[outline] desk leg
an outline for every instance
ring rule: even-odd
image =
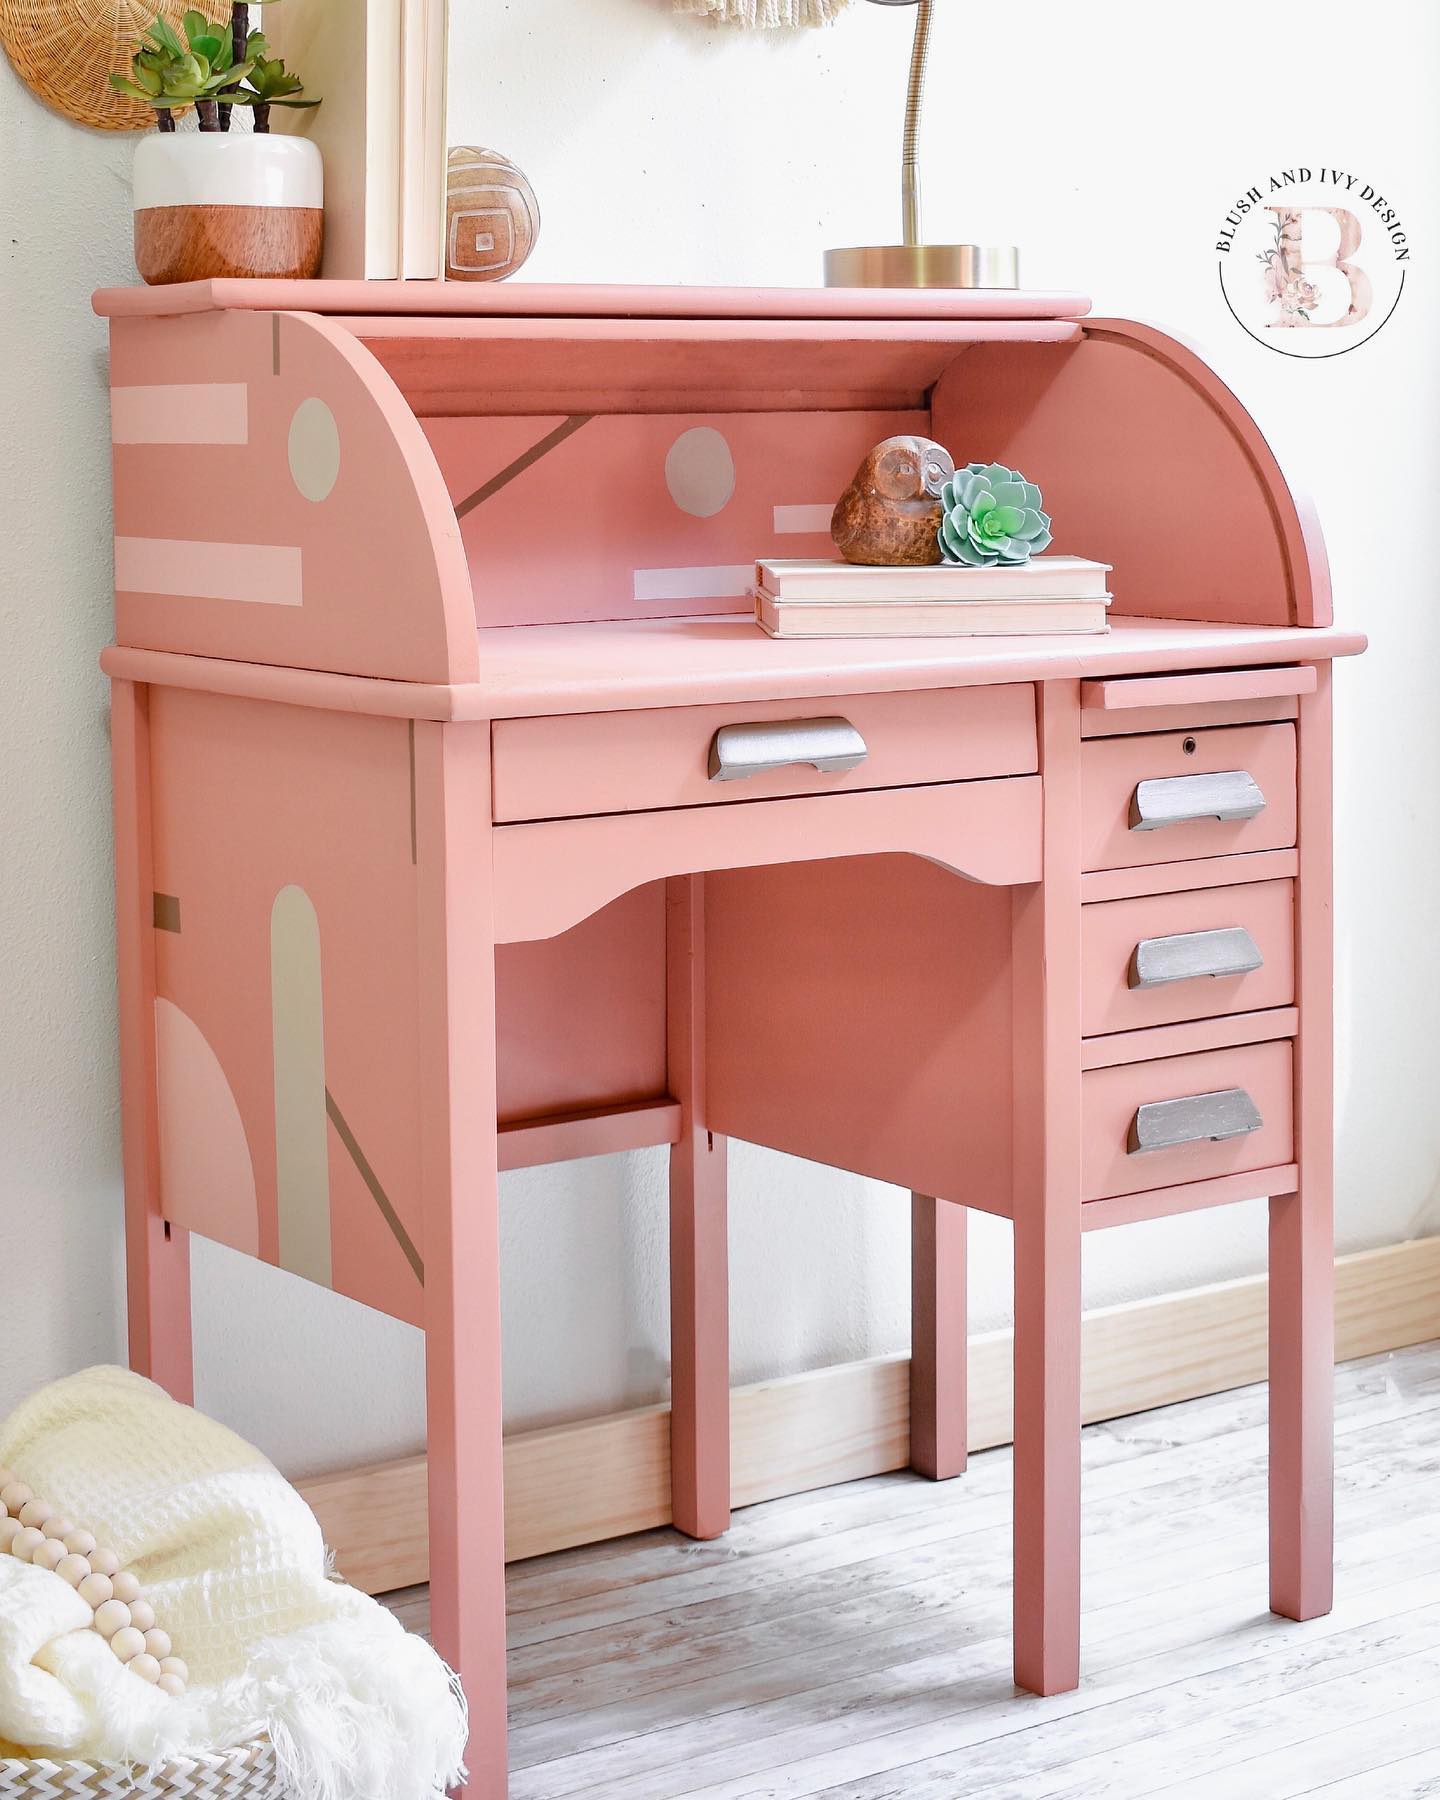
[[[470,1800],[503,1800],[507,1784],[502,1398],[501,1393],[495,1005],[488,733],[485,727],[418,722],[415,733],[421,1108],[421,1164],[427,1380],[431,1620],[434,1646],[461,1675],[470,1709]]]
[[[730,1423],[726,1142],[708,1131],[705,1120],[704,876],[674,878],[667,883],[667,1020],[669,1088],[682,1108],[681,1132],[670,1156],[671,1361],[672,1365],[671,1454],[672,1521],[678,1530],[699,1540],[721,1536],[730,1525]]]
[[[165,1222],[161,1209],[155,1039],[155,977],[148,689],[119,679],[112,684],[112,747],[117,929],[117,960],[130,1367],[158,1382],[176,1399],[190,1404],[193,1394],[188,1233]]]
[[[1038,688],[1041,764],[1046,784],[1041,884],[1016,891],[1013,941],[1013,1202],[1015,1274],[1014,1405],[1014,1651],[1016,1684],[1042,1695],[1067,1691],[1078,1686],[1080,1622],[1081,1243],[1080,768],[1078,685],[1053,681]]]
[[[1333,1240],[1328,1193],[1318,1194],[1307,1185],[1302,1192],[1270,1200],[1270,1606],[1275,1613],[1300,1621],[1328,1614],[1333,1604]]]
[[[968,1211],[964,1206],[917,1193],[912,1195],[912,1343],[910,1373],[910,1467],[931,1480],[944,1480],[963,1474],[967,1460],[968,1307],[967,1266]]]
[[[1270,1202],[1270,1508],[1271,1608],[1280,1615],[1301,1620],[1329,1613],[1333,1599],[1333,1062],[1332,1033],[1330,665],[1319,667],[1317,692],[1301,699],[1298,726],[1299,776],[1297,970],[1300,1027],[1296,1047],[1295,1113],[1300,1190]]]

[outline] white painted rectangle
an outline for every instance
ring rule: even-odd
[[[636,601],[649,603],[711,598],[744,598],[752,592],[755,578],[755,566],[752,562],[739,565],[702,566],[660,569],[639,569],[634,572],[634,597]]]
[[[248,389],[246,383],[186,383],[178,384],[142,384],[114,387],[111,394],[111,441],[118,445],[170,444],[221,445],[245,445],[248,441]]]
[[[115,578],[117,591],[170,596],[292,606],[303,604],[301,549],[296,547],[116,536],[115,545]]]
[[[776,535],[829,534],[835,503],[828,502],[820,504],[792,505],[776,505],[773,510],[773,522]]]

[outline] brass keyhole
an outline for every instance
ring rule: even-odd
[[[1187,736],[1182,742],[1182,749],[1185,755],[1194,755],[1197,749],[1197,739],[1193,736]]]

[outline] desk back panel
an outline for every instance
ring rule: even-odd
[[[865,454],[885,436],[929,431],[926,411],[556,415],[545,417],[427,418],[421,422],[460,518],[479,626],[668,617],[751,611],[755,560],[762,556],[831,556],[830,514]]]
[[[534,942],[500,945],[497,949],[498,1112],[502,1124],[575,1111],[661,1098],[666,1092],[666,975],[664,882],[654,882],[628,892],[560,936]]]
[[[1011,1146],[1011,889],[977,885],[916,857],[881,855],[706,876],[708,1075],[707,1117],[715,1130],[779,1150],[997,1212],[1008,1213]]]

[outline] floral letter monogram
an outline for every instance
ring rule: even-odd
[[[1371,281],[1362,268],[1348,260],[1359,247],[1362,229],[1355,214],[1344,208],[1296,208],[1273,206],[1266,209],[1275,215],[1275,246],[1260,253],[1259,259],[1265,265],[1263,278],[1266,297],[1276,312],[1266,323],[1270,327],[1338,326],[1353,323],[1368,315],[1372,297]],[[1314,316],[1321,299],[1319,288],[1306,275],[1307,268],[1319,266],[1315,261],[1306,262],[1302,244],[1305,214],[1326,213],[1338,226],[1339,240],[1333,255],[1324,261],[1344,276],[1349,288],[1349,303],[1345,312],[1336,318],[1319,319]]]

